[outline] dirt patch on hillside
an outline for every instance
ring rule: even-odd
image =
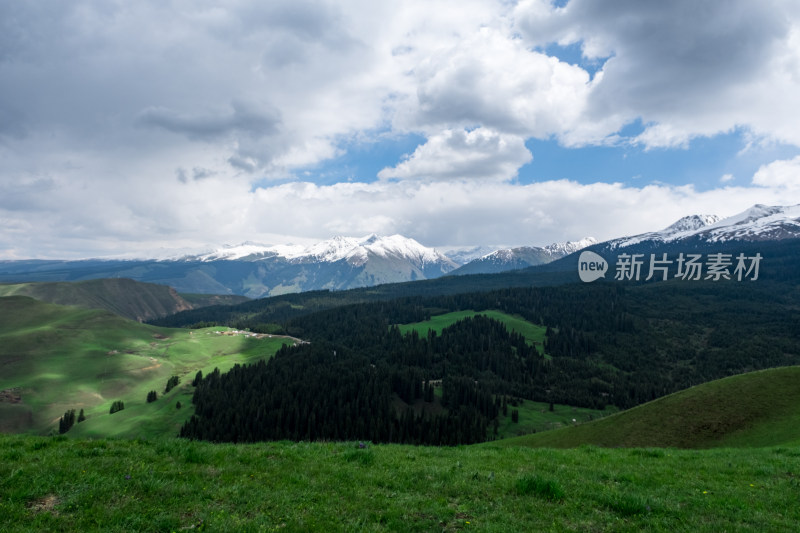
[[[19,388],[12,388],[0,391],[0,402],[4,402],[16,404],[22,402],[21,392]]]
[[[153,338],[161,340],[165,340],[170,338],[169,337],[158,333],[154,333],[156,334],[153,334]]]
[[[57,496],[52,493],[28,503],[28,508],[36,513],[48,512],[54,515],[58,514],[55,508],[60,502]]]

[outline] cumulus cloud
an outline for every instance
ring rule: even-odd
[[[380,178],[447,180],[452,179],[477,178],[495,180],[506,180],[515,176],[518,168],[532,159],[532,155],[525,146],[523,139],[518,136],[500,134],[486,128],[478,128],[471,131],[459,130],[446,130],[440,134],[432,136],[403,161],[393,168],[386,168],[377,173]]]
[[[800,145],[800,134],[790,114],[778,112],[800,107],[798,27],[800,19],[793,3],[782,0],[755,3],[745,0],[721,3],[697,2],[690,0],[663,2],[570,0],[564,8],[555,8],[544,0],[528,0],[520,3],[515,12],[518,27],[528,42],[540,46],[555,42],[563,45],[579,43],[586,59],[604,59],[601,75],[593,85],[584,121],[606,123],[605,135],[614,134],[621,125],[639,118],[650,127],[636,140],[650,147],[680,147],[693,137],[728,131],[737,126],[745,126],[760,134]]]
[[[539,52],[529,50],[520,39],[511,38],[499,29],[485,27],[443,50],[438,50],[422,59],[412,73],[416,88],[416,97],[405,102],[395,117],[397,127],[434,131],[451,126],[470,127],[480,125],[500,131],[529,137],[534,136],[542,138],[569,130],[582,112],[588,93],[589,78],[586,71]]]
[[[756,185],[767,187],[783,188],[792,190],[796,192],[800,192],[800,155],[790,160],[778,160],[763,166],[754,174],[752,182]]]

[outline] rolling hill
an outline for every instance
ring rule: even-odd
[[[191,390],[185,388],[199,370],[207,373],[218,367],[224,371],[236,364],[270,357],[283,345],[294,341],[276,337],[255,338],[247,336],[217,333],[228,328],[213,328],[201,330],[175,330],[144,325],[101,310],[89,310],[46,303],[24,296],[0,297],[0,432],[20,432],[47,433],[58,426],[59,418],[69,409],[84,410],[88,419],[74,427],[73,431],[87,435],[174,435],[178,431],[170,424],[180,423],[191,414]],[[161,397],[168,378],[178,375],[182,384],[165,397]],[[126,409],[109,417],[109,407],[115,399],[124,401]],[[146,404],[146,394],[155,389],[161,398],[153,404]],[[180,399],[187,408],[175,415],[175,401]],[[170,409],[159,412],[169,402]]]
[[[28,296],[41,301],[55,304],[76,306],[89,309],[104,309],[120,316],[141,322],[187,310],[196,309],[209,305],[234,304],[248,301],[245,297],[230,295],[180,295],[172,288],[162,285],[139,282],[124,278],[113,278],[71,282],[53,282],[10,284],[0,284],[0,296]]]
[[[565,448],[589,445],[608,447],[674,447],[679,448],[756,447],[800,444],[800,366],[769,369],[737,375],[696,386],[655,400],[596,421],[557,430],[523,436],[500,441],[503,445],[518,446]]]

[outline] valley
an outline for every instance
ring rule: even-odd
[[[191,414],[191,390],[187,386],[199,371],[210,373],[216,368],[225,371],[236,365],[271,357],[283,344],[294,344],[297,340],[275,336],[259,338],[241,335],[226,335],[228,328],[208,328],[197,330],[159,328],[134,322],[103,311],[86,310],[43,303],[24,296],[0,297],[0,390],[7,391],[0,403],[0,432],[8,431],[45,434],[58,427],[58,420],[68,409],[83,410],[87,419],[71,428],[72,434],[87,436],[123,436],[133,438],[140,436],[174,436],[181,423]],[[163,395],[165,385],[170,376],[178,376],[182,385]],[[114,400],[124,400],[126,409],[109,416],[109,407]],[[146,402],[147,392],[156,390],[160,398],[153,405]],[[179,410],[174,407],[179,400],[187,408]]]
[[[758,282],[667,279],[651,282],[610,280],[576,284],[575,255],[527,269],[335,290],[310,291],[245,301],[206,300],[204,307],[182,310],[163,303],[205,299],[127,280],[5,285],[0,302],[0,526],[25,523],[26,528],[80,530],[90,523],[108,529],[431,530],[626,529],[783,530],[799,518],[790,502],[800,468],[797,382],[800,363],[798,264],[800,242],[795,239],[704,243],[693,233],[720,220],[686,220],[667,233],[692,235],[673,242],[665,238],[590,246],[613,262],[612,254],[737,251],[764,257]],[[58,436],[59,421],[72,408],[87,417]],[[106,498],[92,487],[102,486],[126,496]],[[108,413],[116,402],[124,402],[124,409]]]

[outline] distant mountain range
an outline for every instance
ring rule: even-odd
[[[452,272],[453,275],[460,275],[490,273],[495,273],[520,269],[552,262],[598,242],[593,238],[589,237],[579,241],[553,244],[543,247],[521,247],[500,249],[473,260]]]
[[[772,206],[756,205],[741,214],[724,219],[711,215],[695,215],[684,217],[663,230],[598,243],[592,238],[540,247],[517,247],[486,252],[485,248],[451,250],[446,254],[399,235],[385,237],[370,235],[362,238],[338,237],[308,246],[292,245],[263,245],[250,242],[221,248],[207,253],[181,256],[173,259],[55,261],[51,260],[0,261],[0,282],[78,281],[105,278],[128,278],[139,281],[171,286],[181,293],[218,294],[235,294],[254,298],[321,289],[338,290],[389,283],[438,278],[449,274],[456,275],[497,273],[554,262],[587,247],[596,250],[615,250],[636,245],[650,247],[686,242],[696,245],[737,241],[756,241],[800,238],[800,206]]]

